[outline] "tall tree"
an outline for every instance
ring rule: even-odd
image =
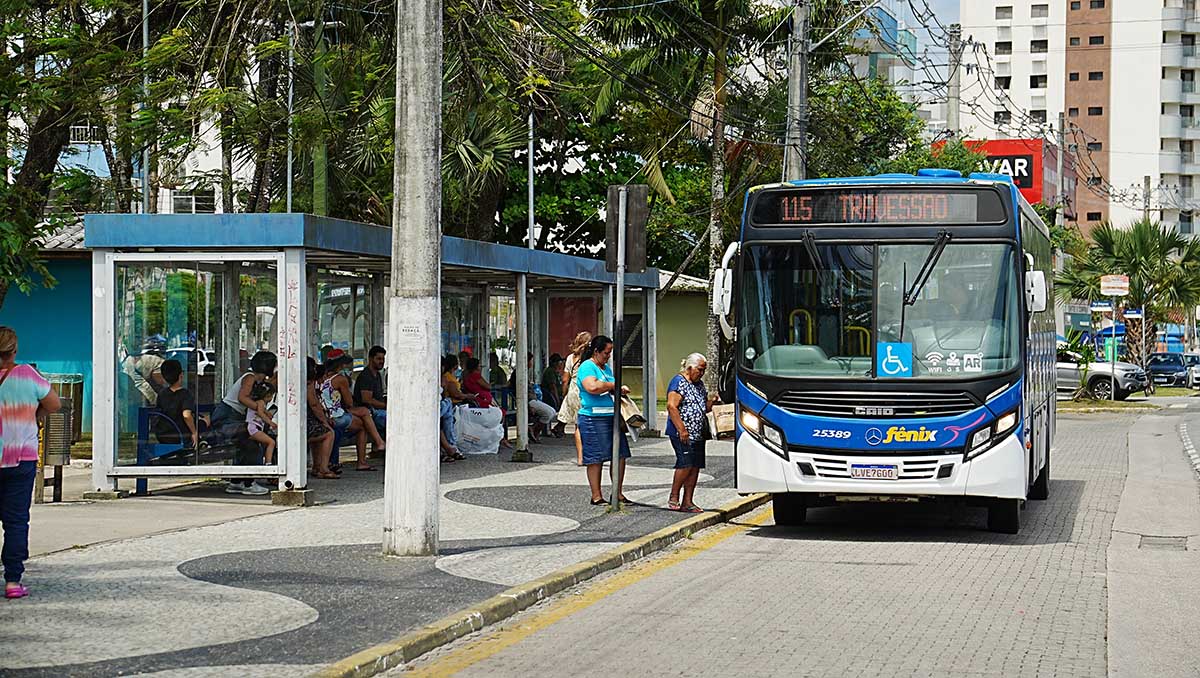
[[[1144,336],[1153,331],[1156,323],[1165,322],[1200,303],[1200,241],[1190,239],[1156,222],[1138,219],[1127,230],[1105,223],[1093,230],[1091,236],[1094,244],[1081,255],[1070,259],[1055,283],[1056,294],[1065,301],[1072,299],[1100,299],[1100,276],[1111,274],[1129,275],[1129,295],[1122,300],[1125,308],[1144,308],[1143,318],[1136,322],[1126,321],[1126,351],[1135,363],[1145,364],[1145,356],[1142,350]]]

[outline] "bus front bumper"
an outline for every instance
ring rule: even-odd
[[[738,492],[809,493],[840,495],[954,496],[1010,498],[1025,499],[1027,452],[1018,437],[1013,433],[984,453],[965,463],[961,453],[934,455],[859,455],[852,451],[803,452],[791,451],[786,461],[765,447],[750,435],[743,434],[738,438],[736,452],[737,486]],[[851,465],[895,464],[901,476],[896,480],[868,480],[849,477]],[[947,477],[938,478],[939,472],[946,466],[950,466]]]

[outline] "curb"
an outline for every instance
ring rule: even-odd
[[[577,563],[540,578],[510,588],[472,607],[466,608],[395,639],[359,652],[312,674],[312,678],[366,678],[405,664],[434,649],[509,617],[561,591],[661,550],[698,531],[730,520],[769,502],[769,494],[754,494],[731,502],[719,508],[682,521],[622,545],[595,558]]]

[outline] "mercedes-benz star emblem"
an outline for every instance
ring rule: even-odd
[[[872,446],[876,446],[883,441],[883,434],[881,430],[877,428],[870,428],[865,433],[865,438],[867,443]]]

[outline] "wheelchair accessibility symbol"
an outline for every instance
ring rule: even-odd
[[[882,342],[877,344],[876,365],[878,376],[882,378],[911,378],[913,374],[913,360],[912,343],[890,343]]]

